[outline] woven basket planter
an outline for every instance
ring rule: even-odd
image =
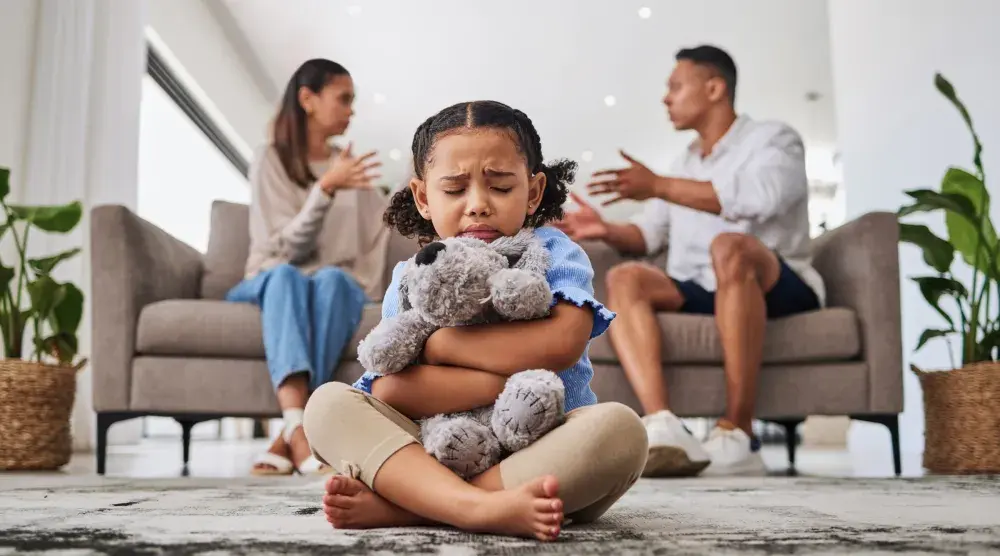
[[[955,474],[1000,473],[1000,362],[972,364],[961,369],[942,372],[927,372],[912,368],[919,378],[923,392],[925,419],[925,448],[923,456],[923,467],[933,473]]]
[[[76,366],[61,366],[11,359],[0,360],[0,470],[55,470],[69,462],[72,449],[70,418],[76,391],[76,375],[83,363]]]

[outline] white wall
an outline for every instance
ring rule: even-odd
[[[0,5],[0,66],[4,73],[4,84],[0,89],[0,166],[12,168],[12,189],[17,190],[23,175],[23,156],[29,110],[37,10],[34,0],[4,0]]]
[[[252,151],[266,136],[267,126],[277,99],[268,98],[274,93],[263,89],[252,54],[247,52],[232,40],[232,34],[219,19],[220,10],[211,3],[215,0],[149,0],[147,22],[152,31],[150,38],[161,51],[165,44],[168,62],[211,115],[249,159]]]
[[[992,169],[993,219],[998,219],[1000,156],[1000,63],[1000,34],[996,33],[1000,15],[1000,3],[987,0],[880,0],[876,2],[849,0],[829,0],[829,13],[838,137],[841,148],[848,218],[873,210],[895,210],[906,201],[902,190],[937,186],[948,165],[972,166],[972,142],[957,112],[933,87],[934,72],[941,71],[953,84],[970,111],[984,145],[984,159],[988,181]],[[901,250],[905,372],[905,408],[902,437],[905,452],[920,452],[923,448],[923,412],[919,383],[908,369],[911,362],[930,368],[950,367],[946,345],[936,342],[914,356],[913,350],[921,330],[941,323],[906,277],[929,273],[917,251],[906,245]],[[851,446],[872,450],[870,457],[888,455],[888,435],[876,426],[857,424],[851,434]],[[939,233],[945,233],[940,217],[928,219]]]

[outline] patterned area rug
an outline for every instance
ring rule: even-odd
[[[429,528],[352,532],[331,530],[319,507],[320,482],[297,479],[197,479],[135,480],[86,477],[13,475],[0,475],[0,554],[19,553],[66,554],[427,554],[456,555],[528,553],[535,554],[826,554],[897,553],[954,554],[1000,552],[1000,482],[993,478],[854,479],[775,478],[641,481],[599,524],[568,528],[557,543],[547,544]]]

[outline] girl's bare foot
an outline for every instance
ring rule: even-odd
[[[325,486],[325,493],[323,499],[323,508],[328,522],[338,529],[359,529],[429,525],[431,521],[419,517],[395,505],[374,493],[366,484],[359,480],[346,476],[336,475],[329,478]]]
[[[560,532],[563,519],[563,503],[558,497],[558,483],[556,477],[546,475],[514,489],[485,494],[483,503],[478,505],[470,516],[469,523],[461,527],[473,531],[536,538],[542,541],[553,541]]]

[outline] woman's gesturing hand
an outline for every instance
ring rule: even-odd
[[[347,148],[334,157],[328,169],[319,180],[319,185],[327,194],[332,194],[339,189],[360,189],[372,187],[374,181],[382,176],[378,173],[371,172],[382,164],[375,159],[376,151],[371,151],[361,156],[353,156],[351,143]]]

